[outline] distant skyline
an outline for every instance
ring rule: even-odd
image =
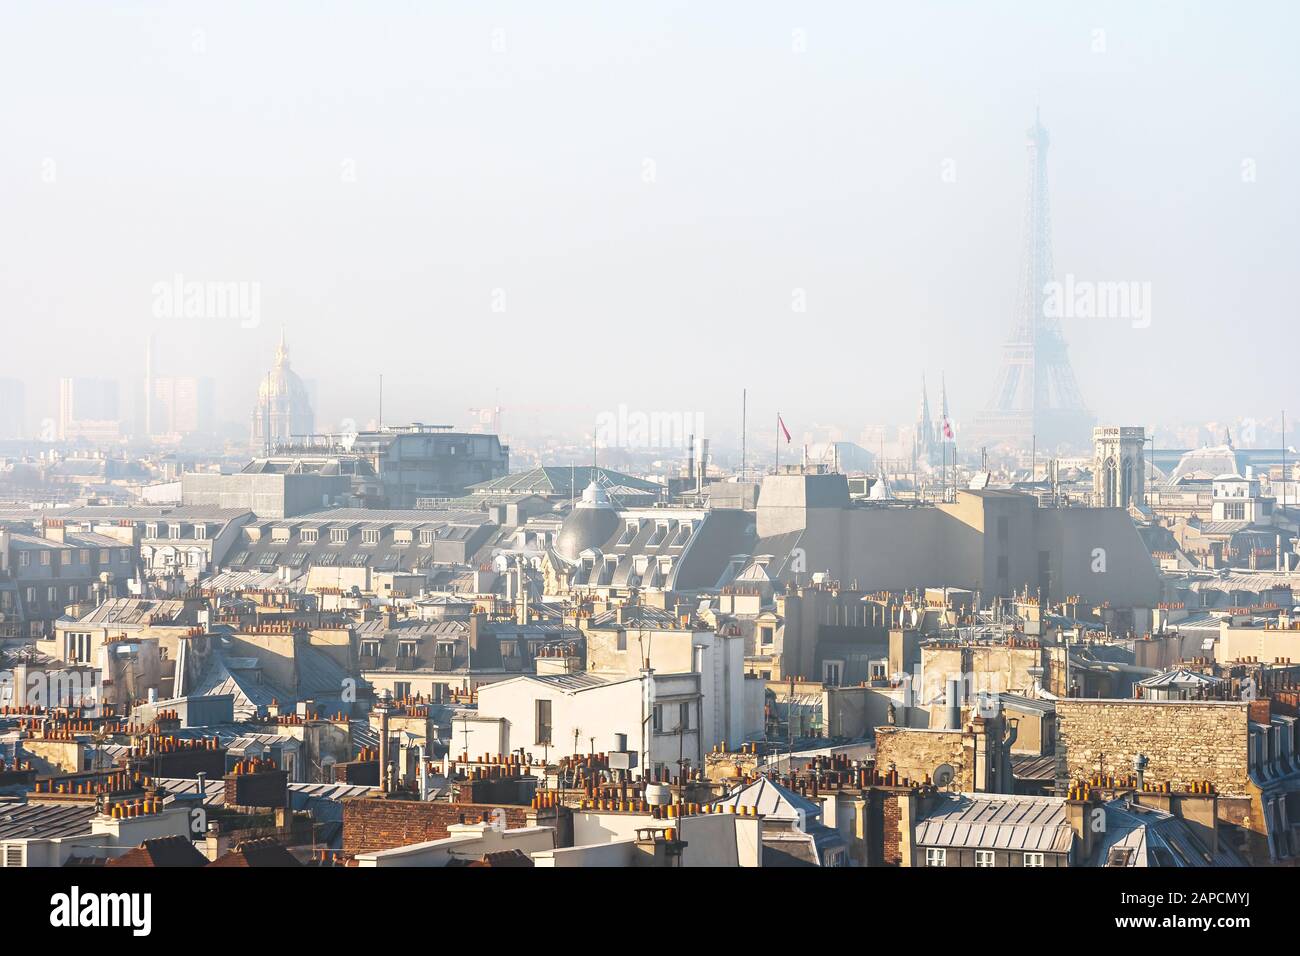
[[[986,404],[1015,301],[1025,197],[1024,133],[1038,108],[1052,138],[1049,171],[1057,279],[1150,284],[1150,323],[1068,317],[1062,321],[1084,396],[1100,422],[1127,424],[1273,418],[1300,394],[1278,347],[1297,323],[1289,278],[1300,253],[1295,224],[1300,188],[1288,168],[1300,144],[1292,100],[1300,74],[1291,46],[1300,18],[1292,4],[1258,4],[1250,17],[1218,4],[1096,4],[1083,11],[1025,2],[969,9],[947,4],[801,7],[771,3],[611,7],[604,3],[421,10],[285,3],[110,10],[94,3],[9,7],[0,34],[0,99],[8,143],[0,158],[0,307],[7,349],[0,376],[25,381],[29,418],[53,407],[59,376],[115,377],[129,416],[149,334],[155,335],[155,375],[206,375],[217,382],[218,419],[245,423],[283,326],[297,373],[315,386],[318,430],[375,418],[382,372],[385,420],[471,424],[469,408],[500,404],[511,427],[578,428],[617,406],[701,414],[734,435],[742,388],[749,388],[751,440],[765,444],[776,410],[795,428],[831,421],[846,429],[915,419],[923,372],[935,402],[941,373],[959,426]],[[176,277],[256,291],[257,321],[160,308],[155,287]]]

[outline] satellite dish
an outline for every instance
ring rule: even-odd
[[[955,776],[955,772],[953,768],[950,764],[944,763],[935,768],[931,775],[932,782],[936,788],[942,789],[948,787],[952,782]]]

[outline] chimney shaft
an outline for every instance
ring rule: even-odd
[[[390,778],[388,772],[388,768],[390,760],[389,719],[389,711],[386,701],[380,707],[379,756],[379,773],[380,779],[379,783],[382,792],[386,793],[390,792]]]
[[[961,730],[961,680],[957,678],[948,678],[945,700],[945,728],[951,730]]]

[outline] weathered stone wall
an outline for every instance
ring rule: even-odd
[[[924,782],[938,766],[945,763],[951,765],[955,773],[954,779],[947,789],[968,792],[974,790],[974,771],[961,731],[911,729],[899,727],[877,727],[876,732],[876,767],[883,773],[894,767],[902,777],[917,783]]]
[[[1174,789],[1183,789],[1193,782],[1210,781],[1221,794],[1242,794],[1248,789],[1248,705],[1244,702],[1178,702],[1064,699],[1057,701],[1056,786],[1063,790],[1070,780],[1091,778],[1096,772],[1127,778],[1134,773],[1133,760],[1138,753],[1147,756],[1146,780],[1154,784],[1168,782]]]

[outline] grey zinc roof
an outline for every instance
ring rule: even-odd
[[[622,473],[594,466],[542,466],[472,485],[467,489],[472,495],[525,493],[556,497],[575,497],[579,489],[585,488],[595,478],[599,484],[617,486],[637,492],[658,494],[662,489],[661,485]]]
[[[310,804],[320,800],[337,801],[349,797],[362,796],[379,788],[361,785],[332,783],[289,783],[288,788],[293,810],[311,809]],[[198,780],[190,778],[158,778],[154,782],[169,793],[164,802],[169,803],[178,796],[198,795]],[[206,780],[203,801],[204,806],[219,806],[224,804],[224,780]]]
[[[90,820],[95,814],[94,806],[72,805],[17,804],[0,807],[0,839],[9,840],[58,838],[91,832]]]
[[[1182,668],[1178,668],[1140,681],[1141,685],[1147,687],[1192,686],[1209,687],[1223,682],[1218,678]]]
[[[921,819],[916,828],[916,845],[928,847],[953,847],[1063,853],[1072,849],[1073,833],[1067,818],[1064,798],[1002,795],[940,794],[938,805]]]
[[[182,623],[180,619],[184,617],[186,623],[193,623],[197,620],[194,614],[184,614],[185,604],[180,600],[158,600],[134,598],[113,598],[102,603],[79,619],[79,623],[86,624],[145,625],[151,617],[159,616],[177,624]]]
[[[765,777],[760,777],[757,781],[740,787],[727,797],[717,801],[716,805],[738,807],[746,806],[755,808],[756,812],[772,819],[814,821],[821,817],[820,805]]]
[[[1237,867],[1246,865],[1225,840],[1220,840],[1218,848],[1212,851],[1197,837],[1185,821],[1159,809],[1126,804],[1121,798],[1105,803],[1106,826],[1105,834],[1090,863],[1097,866],[1130,867]]]

